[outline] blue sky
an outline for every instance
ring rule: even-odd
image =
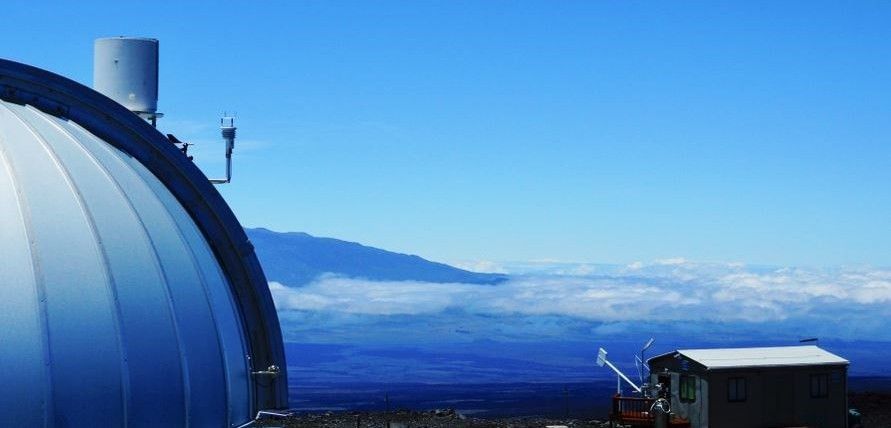
[[[133,4],[89,1],[70,6],[5,3],[0,56],[42,67],[90,85],[93,38],[114,35],[152,36],[161,39],[160,128],[198,143],[198,162],[209,175],[220,175],[222,146],[215,145],[217,117],[222,110],[238,111],[235,182],[220,188],[244,224],[346,239],[439,260],[542,260],[623,263],[681,257],[690,260],[814,266],[891,265],[891,28],[891,4],[884,2],[684,2],[676,4],[637,2],[278,2]]]

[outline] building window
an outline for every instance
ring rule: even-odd
[[[811,398],[823,398],[828,397],[828,392],[829,374],[814,374],[810,376],[810,394]]]
[[[691,375],[680,375],[679,386],[680,394],[680,400],[684,402],[692,402],[696,401],[696,377]]]
[[[727,382],[727,396],[728,402],[743,402],[747,400],[747,387],[746,378],[742,377],[730,377]]]

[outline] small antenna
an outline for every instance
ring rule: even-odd
[[[801,339],[800,338],[799,343],[811,343],[818,344],[818,340],[820,340],[816,337],[811,337],[813,338],[807,338]]]
[[[224,113],[220,120],[220,124],[221,134],[225,144],[226,170],[226,177],[221,179],[210,179],[210,182],[214,184],[222,184],[231,182],[232,161],[232,155],[234,148],[234,143],[237,129],[234,124],[235,117],[224,112]]]
[[[635,366],[638,372],[638,377],[639,383],[644,384],[645,384],[644,379],[644,362],[639,355],[635,355],[634,359],[635,361]]]
[[[636,358],[639,365],[638,368],[639,379],[640,383],[644,384],[644,375],[643,373],[645,369],[648,371],[648,367],[646,365],[646,361],[644,355],[646,350],[647,350],[653,345],[655,338],[650,338],[644,345],[641,349],[639,359],[637,356]]]
[[[655,340],[655,338],[650,338],[645,344],[642,349],[641,351],[642,353],[649,349],[653,344]]]

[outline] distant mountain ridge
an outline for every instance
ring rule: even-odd
[[[401,254],[338,239],[317,237],[301,232],[277,232],[262,228],[245,228],[246,232],[254,247],[268,280],[295,287],[308,284],[321,274],[330,273],[350,277],[384,281],[412,281],[445,283],[497,284],[507,279],[506,275],[470,272],[441,263],[429,261],[418,256]]]

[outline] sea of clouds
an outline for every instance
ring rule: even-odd
[[[891,322],[886,321],[891,314],[891,270],[863,267],[825,269],[751,266],[737,263],[698,263],[680,259],[669,259],[650,263],[635,263],[624,266],[546,261],[506,264],[483,262],[464,263],[460,266],[507,273],[511,279],[498,285],[371,281],[328,274],[303,287],[292,287],[274,282],[269,284],[277,307],[292,335],[301,336],[299,324],[311,316],[321,320],[333,332],[339,327],[380,323],[382,334],[399,334],[400,325],[455,331],[481,338],[533,336],[537,338],[620,334],[640,325],[684,326],[687,331],[754,331],[766,335],[806,336],[813,335],[841,339],[891,340]]]

